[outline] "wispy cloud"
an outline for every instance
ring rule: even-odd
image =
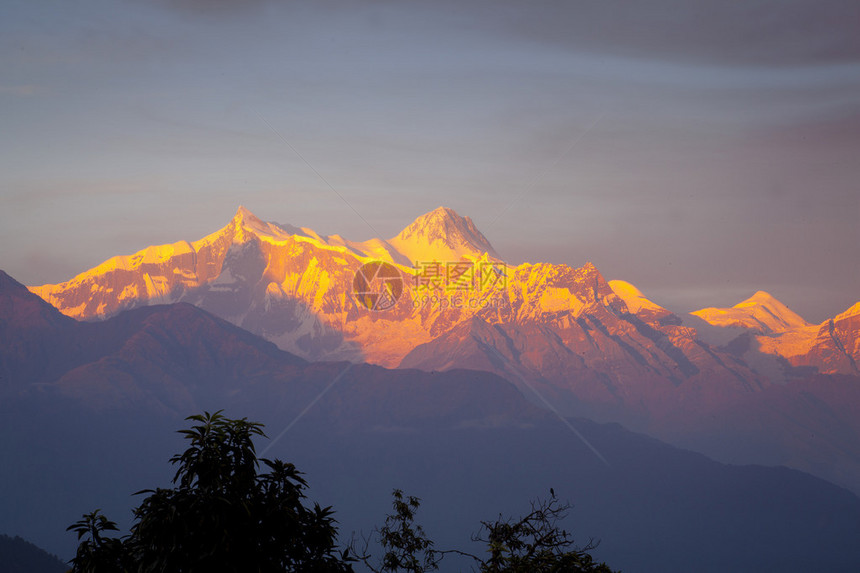
[[[546,9],[537,9],[542,3],[523,3],[508,10],[485,10],[489,26],[502,26],[503,33],[528,38],[533,41],[579,51],[689,62],[750,66],[792,66],[836,62],[857,61],[860,56],[860,36],[856,32],[856,24],[860,19],[860,4],[853,0],[824,0],[817,2],[798,0],[764,0],[756,2],[661,0],[639,3],[601,0],[585,0],[577,2],[555,2],[543,4]]]

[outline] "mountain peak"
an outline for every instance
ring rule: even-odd
[[[486,252],[491,258],[499,259],[498,255],[493,247],[468,216],[463,217],[450,208],[441,206],[417,218],[388,242],[411,260],[458,260],[464,256],[479,257]]]
[[[257,216],[244,206],[240,205],[230,223],[214,235],[216,236],[225,234],[232,235],[233,243],[246,243],[252,236],[262,240],[283,240],[293,234],[301,233],[301,230],[285,225],[280,225],[264,221]]]
[[[255,227],[265,225],[265,223],[244,206],[240,205],[231,221],[239,226],[250,225]]]
[[[397,236],[403,237],[417,235],[425,235],[430,239],[438,237],[447,230],[460,231],[466,229],[473,228],[477,233],[477,230],[469,217],[463,217],[450,208],[441,206],[418,217]]]
[[[631,283],[621,280],[610,280],[608,283],[613,292],[625,302],[630,312],[635,314],[643,310],[664,311],[664,308],[646,298],[642,292]]]
[[[705,308],[691,313],[711,324],[716,326],[748,328],[763,333],[778,333],[809,326],[809,323],[790,309],[780,301],[765,291],[758,291],[752,296],[730,308]]]
[[[771,305],[775,304],[782,305],[781,302],[768,292],[759,290],[754,293],[751,297],[733,306],[733,308],[747,308],[756,305]]]
[[[423,218],[434,217],[447,217],[457,219],[462,219],[462,217],[452,209],[448,207],[443,206],[439,206],[431,211],[419,217],[419,219]]]

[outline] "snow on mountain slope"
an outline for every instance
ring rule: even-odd
[[[741,327],[757,331],[764,334],[785,332],[797,328],[809,326],[807,322],[770,294],[763,291],[757,291],[753,296],[730,308],[705,308],[690,313],[716,326],[733,327]]]
[[[785,379],[806,375],[810,370],[825,374],[860,374],[860,302],[843,312],[819,325],[810,324],[769,294],[759,290],[754,296],[731,308],[707,308],[691,313],[692,318],[703,320],[716,329],[724,331],[725,335],[721,337],[698,326],[701,338],[713,342],[717,340],[731,348],[748,363],[758,365],[760,371],[767,370],[772,379]],[[692,321],[686,319],[685,324],[693,325]],[[800,368],[796,373],[792,368]]]
[[[842,373],[849,374],[860,374],[860,303],[857,303],[844,312],[816,326],[810,325],[776,335],[756,337],[762,352],[779,355],[784,358],[793,366],[812,367],[821,373],[830,374]]]
[[[256,282],[261,277],[249,277],[256,269],[234,269],[231,263],[241,265],[248,257],[240,255],[245,250],[273,249],[285,254],[308,247],[339,259],[344,257],[354,260],[373,258],[379,253],[364,253],[353,244],[348,245],[322,237],[309,229],[282,226],[262,221],[241,205],[232,220],[223,228],[193,243],[183,241],[169,245],[151,246],[129,256],[117,256],[63,283],[28,287],[36,294],[69,316],[80,319],[106,318],[126,309],[146,304],[168,303],[183,300],[189,292],[202,288],[230,291],[245,281]]]
[[[818,337],[821,330],[821,325],[810,325],[775,334],[767,335],[758,335],[754,337],[758,343],[760,351],[764,353],[778,355],[784,358],[791,359],[798,356],[803,356],[808,353]]]
[[[709,371],[717,364],[692,341],[689,329],[658,331],[662,326],[640,317],[647,324],[631,323],[624,303],[590,262],[580,269],[543,263],[510,267],[494,260],[495,251],[470,220],[442,207],[419,218],[391,241],[350,242],[338,236],[323,237],[311,230],[267,223],[240,207],[231,223],[217,232],[183,247],[152,247],[125,259],[128,264],[98,267],[62,285],[47,285],[31,289],[72,317],[103,318],[123,309],[160,302],[189,302],[267,338],[306,359],[350,359],[396,367],[409,352],[475,317],[488,324],[516,324],[527,330],[536,324],[551,336],[562,336],[556,350],[541,350],[537,340],[523,339],[522,359],[529,355],[532,366],[523,366],[530,376],[539,376],[542,369],[552,369],[556,379],[568,372],[541,353],[558,351],[574,357],[573,363],[606,375],[613,386],[640,377],[666,377],[678,380],[696,370]],[[419,285],[422,269],[397,264],[406,287],[397,305],[388,312],[371,312],[357,304],[352,294],[352,279],[358,267],[382,254],[395,263],[399,260],[443,259],[428,282],[441,281],[436,284]],[[465,273],[463,284],[443,284],[454,266]],[[640,302],[640,313],[655,307]],[[694,367],[685,352],[702,364]]]
[[[647,299],[643,293],[637,288],[628,282],[619,280],[610,280],[609,286],[624,302],[631,313],[638,315],[642,318],[665,318],[670,315],[677,319],[675,322],[680,325],[680,320],[670,311],[664,308],[658,304]]]
[[[242,206],[224,228],[199,240],[147,248],[131,256],[116,257],[63,283],[29,288],[68,316],[81,319],[105,319],[123,310],[156,303],[190,302],[270,339],[283,348],[311,359],[329,358],[367,360],[383,364],[395,364],[415,345],[427,341],[432,327],[411,306],[411,297],[383,318],[358,306],[352,296],[352,280],[357,269],[364,263],[376,259],[394,263],[411,285],[413,257],[458,255],[478,257],[480,247],[495,253],[471,222],[448,209],[439,209],[421,217],[400,234],[402,253],[380,238],[357,243],[336,235],[323,236],[310,229],[264,222]],[[376,324],[381,318],[388,325],[384,336],[379,333]],[[451,232],[452,240],[444,241],[444,232]],[[423,233],[420,222],[430,225]]]
[[[858,316],[860,316],[860,302],[857,302],[845,311],[837,315],[833,320],[836,322],[853,319]]]
[[[416,347],[401,361],[400,366],[426,369],[471,368],[490,369],[517,383],[526,395],[533,396],[532,388],[538,388],[563,410],[587,414],[603,419],[623,419],[631,425],[659,411],[676,407],[683,396],[696,395],[696,399],[720,399],[723,395],[753,391],[765,384],[764,380],[730,355],[701,343],[695,338],[695,330],[668,321],[651,323],[632,313],[591,263],[577,269],[544,263],[536,265],[522,265],[510,270],[507,290],[500,294],[501,304],[484,308],[438,333],[434,339]]]
[[[642,310],[661,311],[666,309],[647,299],[640,290],[630,283],[622,280],[610,280],[608,283],[610,287],[625,303],[631,313],[636,314]]]
[[[623,402],[622,387],[646,379],[666,379],[678,384],[699,374],[734,385],[739,379],[753,389],[763,381],[742,362],[702,341],[695,328],[683,325],[679,317],[647,299],[636,287],[623,281],[606,282],[590,262],[579,269],[545,263],[512,267],[499,261],[493,247],[468,218],[441,207],[418,218],[391,240],[350,241],[338,235],[322,236],[311,229],[265,222],[241,206],[227,226],[197,241],[149,247],[131,256],[116,257],[64,283],[29,288],[67,315],[82,319],[103,319],[129,308],[159,303],[189,302],[251,331],[306,359],[348,359],[396,367],[418,346],[427,344],[475,318],[489,325],[510,325],[522,336],[511,367],[526,376],[561,381],[575,371],[612,389]],[[759,293],[731,309],[715,309],[704,316],[717,324],[741,324],[759,331],[786,333],[805,322],[769,295]],[[386,312],[372,312],[358,304],[352,292],[354,275],[361,265],[377,259],[395,264],[405,288],[396,305]],[[546,346],[522,334],[536,327],[561,344]],[[423,359],[412,358],[423,367],[439,369],[447,365],[425,351]],[[462,283],[448,282],[453,271],[462,272]],[[837,371],[852,372],[843,356]],[[511,349],[496,348],[504,357]]]
[[[501,260],[487,239],[476,227],[470,217],[462,217],[450,208],[440,207],[417,219],[388,242],[410,262],[421,261],[455,261],[465,258],[477,259],[486,252],[493,260]]]

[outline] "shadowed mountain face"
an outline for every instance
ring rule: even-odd
[[[661,410],[695,399],[714,399],[758,389],[768,382],[731,354],[698,341],[695,330],[681,326],[668,311],[650,323],[633,314],[591,263],[577,270],[563,265],[540,264],[511,267],[499,262],[490,244],[470,220],[442,207],[423,216],[391,240],[354,243],[336,236],[322,237],[312,231],[265,223],[242,208],[225,228],[199,241],[150,248],[130,257],[116,257],[66,283],[31,289],[73,317],[90,318],[109,316],[118,310],[161,302],[187,301],[275,342],[279,347],[309,359],[344,359],[431,370],[459,367],[487,367],[525,389],[524,381],[535,382],[556,398],[563,411],[628,422],[661,414]],[[352,294],[354,274],[365,261],[381,259],[397,265],[407,287],[393,309],[375,313],[357,303]],[[451,278],[457,263],[461,281]]]
[[[860,417],[840,418],[830,386],[860,384],[857,306],[821,325],[810,325],[769,294],[760,292],[730,309],[709,308],[681,317],[650,301],[630,283],[606,280],[591,263],[579,268],[544,263],[506,266],[471,220],[443,207],[423,215],[392,239],[353,242],[336,235],[322,236],[310,229],[266,223],[241,207],[227,226],[201,240],[147,248],[132,256],[116,257],[64,283],[30,288],[69,316],[88,320],[103,319],[120,311],[159,303],[188,302],[276,343],[278,347],[309,360],[346,360],[435,371],[456,368],[484,369],[506,378],[538,405],[550,404],[562,413],[615,422],[734,463],[776,462],[809,471],[860,491],[859,448],[841,432],[846,429],[860,436]],[[404,291],[391,309],[376,313],[359,304],[352,294],[355,273],[365,263],[378,260],[390,262],[403,277]],[[826,404],[802,430],[791,413],[804,403],[795,389],[781,387],[803,382],[806,391]],[[769,388],[767,395],[783,395],[776,417],[759,394]],[[735,418],[733,427],[720,429],[709,420]]]
[[[75,541],[62,530],[82,513],[99,507],[126,526],[130,516],[128,509],[139,502],[130,492],[167,483],[171,472],[166,458],[183,448],[177,431],[185,415],[224,407],[230,416],[246,416],[265,422],[272,441],[259,443],[259,450],[294,462],[308,473],[312,498],[335,506],[345,535],[381,523],[388,506],[390,490],[396,486],[425,500],[419,517],[441,545],[471,549],[466,541],[482,519],[524,512],[530,498],[547,495],[550,487],[576,505],[569,524],[583,543],[591,536],[604,539],[597,555],[621,569],[641,571],[804,571],[821,566],[848,571],[860,562],[854,543],[860,531],[860,500],[849,492],[795,470],[726,466],[614,426],[573,419],[568,421],[578,434],[556,417],[529,404],[514,386],[492,373],[459,369],[433,373],[342,362],[308,363],[251,334],[190,305],[155,306],[123,313],[104,322],[80,323],[63,318],[4,274],[0,302],[4,338],[0,352],[9,380],[0,402],[0,451],[7,462],[0,471],[1,491],[16,493],[0,500],[0,529],[22,534],[64,557],[71,554]],[[18,353],[17,340],[30,340],[29,355]],[[32,362],[51,363],[51,369],[34,369]],[[448,562],[449,571],[466,565]],[[31,309],[22,314],[9,308]]]

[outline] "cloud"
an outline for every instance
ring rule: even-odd
[[[860,17],[860,4],[853,0],[823,0],[819,2],[804,0],[767,0],[755,2],[726,2],[722,0],[653,0],[646,2],[611,0],[554,1],[533,3],[501,2],[495,1],[484,5],[481,15],[488,25],[507,35],[523,37],[537,43],[556,45],[563,48],[600,54],[713,64],[754,66],[773,65],[797,66],[860,60],[860,37],[856,27]]]
[[[716,65],[769,66],[799,66],[860,61],[860,34],[856,34],[856,24],[860,19],[860,4],[854,0],[761,0],[750,2],[727,2],[723,0],[651,0],[645,3],[629,0],[539,0],[530,3],[517,0],[437,0],[435,4],[392,2],[377,0],[327,0],[302,6],[301,12],[315,12],[326,19],[341,17],[344,13],[367,16],[368,22],[406,29],[414,25],[416,16],[423,20],[434,15],[446,21],[447,27],[441,34],[449,34],[458,28],[472,35],[493,34],[503,41],[520,41],[579,53]],[[266,0],[160,0],[161,4],[175,11],[196,16],[233,17],[239,14],[257,12],[264,6],[278,7],[295,17],[297,5]]]

